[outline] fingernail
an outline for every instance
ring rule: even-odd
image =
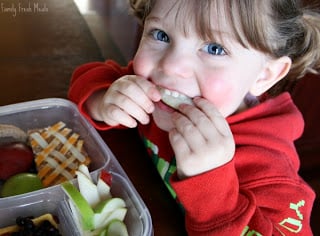
[[[155,87],[153,88],[151,88],[149,92],[150,95],[153,101],[158,102],[156,101],[160,101],[161,97],[161,95],[157,88]]]
[[[200,100],[201,97],[197,96],[198,97],[194,97],[193,100],[196,101]]]
[[[173,112],[172,114],[172,118],[175,119],[179,118],[180,117],[180,113],[178,112]]]
[[[149,114],[153,112],[155,108],[154,104],[152,103],[147,107],[146,108],[146,112]]]

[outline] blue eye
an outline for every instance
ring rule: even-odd
[[[165,42],[170,42],[169,36],[163,31],[161,30],[153,30],[151,33],[151,34],[155,40],[157,40]]]
[[[202,49],[206,52],[212,55],[221,56],[221,55],[225,55],[227,54],[225,50],[221,45],[214,43],[210,43],[206,45],[204,45],[206,46]]]

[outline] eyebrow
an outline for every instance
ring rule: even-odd
[[[227,39],[227,41],[231,40],[232,41],[237,41],[232,33],[223,31],[217,29],[213,29],[213,28],[209,31],[211,31],[211,35],[218,35],[218,37],[209,38],[209,40],[216,41],[224,41],[225,44],[227,42],[222,38]],[[150,15],[146,17],[145,22],[150,22],[161,23],[162,21],[160,17]]]
[[[150,23],[150,21],[153,22],[160,22],[161,20],[161,18],[160,17],[152,16],[150,16],[150,15],[146,17],[145,22],[149,21]]]

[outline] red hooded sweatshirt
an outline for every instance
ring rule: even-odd
[[[147,126],[139,125],[139,130],[152,159],[171,193],[183,207],[185,214],[186,229],[189,235],[199,236],[206,235],[312,235],[309,221],[315,195],[311,188],[299,177],[298,170],[300,165],[294,142],[302,133],[304,124],[301,114],[293,103],[288,93],[283,93],[277,97],[266,100],[260,104],[241,113],[227,117],[236,145],[236,152],[231,162],[220,167],[199,175],[180,180],[175,173],[176,169],[174,155],[169,142],[167,133],[160,130],[152,120]],[[121,76],[134,73],[131,62],[127,67],[122,67],[110,60],[105,62],[96,62],[83,65],[76,69],[72,77],[69,93],[69,99],[78,104],[80,112],[99,130],[106,130],[113,128],[101,122],[94,121],[87,113],[84,104],[88,97],[97,90],[107,89],[110,84]]]

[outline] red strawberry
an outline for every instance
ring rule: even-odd
[[[100,179],[101,179],[109,186],[111,186],[112,180],[112,175],[108,172],[105,170],[101,170],[100,175]]]
[[[0,179],[5,180],[12,176],[13,175],[23,172],[27,172],[31,167],[33,163],[34,157],[33,153],[30,147],[23,143],[10,143],[8,144],[4,144],[0,146]]]

